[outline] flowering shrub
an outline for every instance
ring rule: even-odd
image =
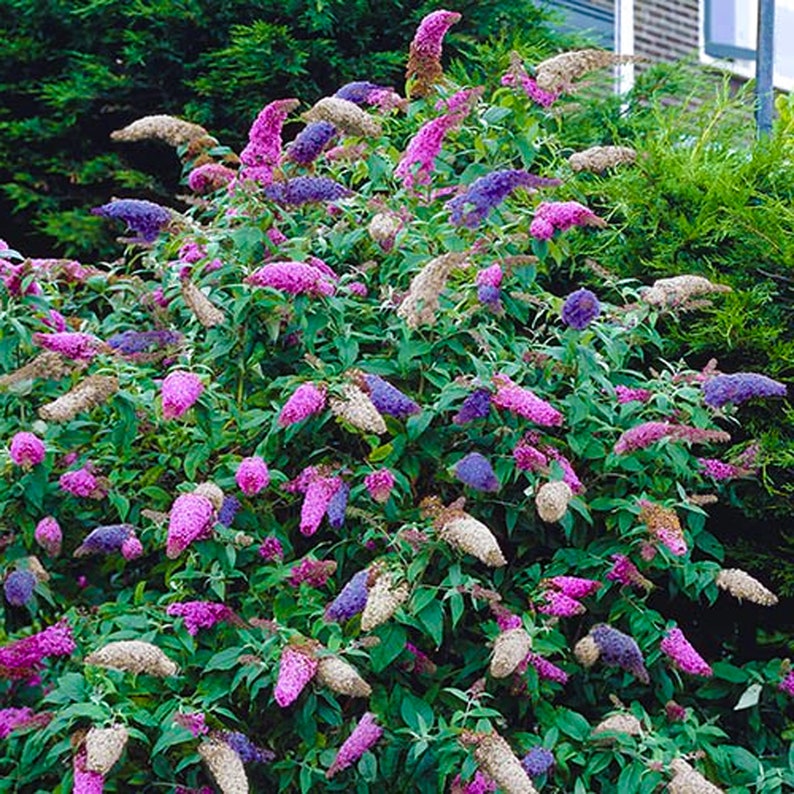
[[[7,290],[2,299],[17,336],[3,338],[3,404],[7,451],[20,432],[36,436],[34,459],[10,460],[3,483],[6,641],[0,645],[1,705],[8,711],[0,770],[22,790],[200,790],[357,791],[652,792],[663,789],[778,792],[793,785],[785,710],[794,687],[781,656],[754,657],[704,626],[711,604],[728,602],[736,616],[776,607],[778,596],[748,571],[731,567],[707,508],[725,488],[721,459],[735,476],[753,476],[752,454],[725,449],[749,399],[785,400],[786,385],[743,372],[738,386],[724,374],[666,361],[657,318],[676,308],[624,283],[558,284],[571,240],[598,240],[609,217],[575,201],[578,180],[538,135],[517,144],[523,130],[555,127],[548,106],[492,74],[488,86],[453,86],[438,72],[449,15],[433,17],[414,44],[410,85],[421,87],[412,103],[355,104],[376,89],[360,88],[315,105],[308,123],[334,123],[341,145],[363,147],[351,162],[319,152],[310,162],[282,144],[282,125],[296,103],[279,99],[258,115],[242,170],[213,193],[202,182],[194,209],[156,230],[152,243],[75,285],[41,274],[41,294]],[[45,309],[73,318],[97,341],[130,332],[170,331],[164,346],[93,345],[91,356],[68,357],[35,344]],[[534,70],[543,91],[573,91],[573,79],[611,59],[587,50]],[[432,120],[451,116],[456,122],[434,139],[433,155],[401,163]],[[370,231],[377,214],[388,220],[388,235]]]

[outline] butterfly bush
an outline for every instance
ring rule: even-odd
[[[611,276],[609,265],[639,209],[610,202],[612,180],[631,180],[662,229],[669,211],[649,178],[655,152],[639,134],[620,152],[593,151],[607,129],[615,141],[653,102],[629,103],[615,125],[610,103],[578,83],[576,103],[556,102],[581,74],[615,63],[615,54],[589,49],[530,63],[523,46],[500,83],[501,55],[473,68],[447,65],[442,43],[461,15],[430,8],[410,47],[406,98],[363,74],[289,124],[299,100],[268,95],[241,152],[213,159],[221,144],[188,121],[145,122],[185,148],[185,183],[194,193],[180,214],[133,198],[107,204],[99,214],[126,221],[137,236],[111,265],[24,259],[0,245],[3,309],[13,330],[0,345],[0,387],[7,476],[1,479],[4,604],[0,666],[0,773],[26,790],[207,790],[340,791],[630,791],[703,790],[773,794],[794,786],[789,760],[787,711],[794,689],[785,631],[787,591],[778,567],[759,556],[740,569],[724,520],[730,505],[756,502],[756,473],[769,459],[744,420],[762,409],[772,430],[787,410],[788,382],[749,372],[720,373],[715,361],[699,371],[669,357],[663,334],[674,325],[683,334],[704,306],[691,299],[725,300],[725,290],[694,274],[629,282]],[[94,740],[119,724],[129,727],[127,751],[97,760]],[[211,302],[210,322],[201,320],[196,293]],[[627,733],[597,729],[618,716]],[[764,628],[763,654],[751,640],[759,626]]]

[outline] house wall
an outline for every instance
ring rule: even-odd
[[[699,0],[635,0],[635,53],[655,60],[672,61],[697,54],[699,42]]]

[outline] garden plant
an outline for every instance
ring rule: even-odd
[[[182,161],[191,207],[184,212],[139,198],[111,199],[84,212],[125,234],[123,254],[112,263],[30,258],[8,246],[2,252],[0,379],[4,457],[1,496],[5,635],[0,646],[0,792],[66,792],[413,792],[773,794],[794,789],[791,712],[794,681],[783,642],[754,658],[739,643],[732,627],[784,609],[768,580],[731,563],[710,512],[736,482],[753,483],[763,453],[741,428],[753,404],[785,406],[787,385],[763,372],[690,366],[669,356],[663,329],[729,298],[730,286],[687,270],[631,281],[585,255],[619,232],[606,201],[611,180],[638,180],[648,171],[627,141],[573,152],[559,145],[559,120],[584,112],[575,99],[581,81],[620,60],[612,53],[584,49],[528,64],[519,55],[474,86],[445,76],[444,36],[462,20],[457,12],[434,10],[423,19],[410,45],[404,94],[368,80],[348,83],[310,105],[293,96],[274,96],[252,121],[248,142],[237,154],[196,121],[150,114],[113,133],[115,141],[167,140]],[[292,122],[301,131],[287,144],[281,133]]]

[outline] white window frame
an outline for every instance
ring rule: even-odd
[[[719,48],[725,50],[725,55],[715,56],[706,52],[706,0],[699,0],[699,58],[701,62],[729,72],[746,79],[751,79],[755,77],[755,54],[754,49],[728,45]],[[786,91],[794,91],[794,74],[787,75],[775,70],[774,77],[774,87]],[[786,4],[794,10],[794,0],[775,0],[779,4]],[[732,0],[710,0],[711,8],[719,3],[732,2]],[[755,27],[751,32],[751,41],[755,40]],[[794,42],[794,28],[788,41]],[[775,26],[779,25],[779,14],[776,14]],[[757,0],[745,0],[749,3],[757,4]],[[774,60],[778,63],[778,55],[776,51]],[[753,15],[753,24],[755,24],[755,15]]]

